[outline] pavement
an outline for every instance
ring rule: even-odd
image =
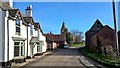
[[[38,60],[38,59],[51,54],[54,52],[52,51],[47,51],[44,53],[42,54],[44,55],[36,56],[35,57],[30,59],[26,59],[26,62],[20,63],[14,63],[13,61],[11,68],[18,68],[30,63],[36,60]]]

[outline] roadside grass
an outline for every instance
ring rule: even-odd
[[[79,46],[84,47],[85,45],[85,43],[81,44],[73,44],[70,46],[75,47],[81,47]]]
[[[118,66],[116,67],[120,66],[120,61],[113,59],[110,58],[101,54],[97,53],[85,48],[84,48],[80,50],[82,53],[91,58],[104,64],[110,66],[114,66],[112,67],[116,66]]]

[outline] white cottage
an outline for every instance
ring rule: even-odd
[[[9,5],[8,3],[2,3],[2,4],[1,8],[3,9],[2,16],[2,21],[0,22],[1,26],[1,30],[0,31],[2,31],[0,36],[1,36],[0,46],[2,46],[2,48],[0,52],[2,52],[2,54],[0,56],[1,56],[1,60],[2,66],[6,66],[10,64],[11,64],[11,63],[14,58],[18,58],[18,56],[21,58],[25,57],[24,56],[24,51],[25,47],[24,49],[26,38],[24,35],[26,34],[22,34],[22,31],[21,30],[25,28],[23,25],[23,28],[21,28],[22,24],[22,19],[20,13],[21,12],[17,9],[12,9]]]
[[[42,35],[42,31],[40,27],[40,24],[39,23],[35,23],[32,17],[32,8],[31,6],[27,7],[26,11],[26,15],[20,12],[19,9],[14,9],[11,7],[10,7],[9,3],[4,2],[0,2],[1,3],[3,4],[1,5],[0,6],[0,33],[1,31],[0,36],[0,62],[1,66],[7,66],[11,65],[12,61],[17,62],[24,62],[26,58],[30,58],[34,56],[36,54],[45,52],[47,47],[46,46],[46,38]]]
[[[41,54],[45,52],[46,52],[47,47],[46,46],[46,38],[42,35],[42,33],[43,35],[42,30],[39,23],[35,23],[32,18],[32,7],[31,4],[28,8],[27,6],[26,12],[26,16],[28,17],[23,17],[26,22],[27,22],[29,26],[28,27],[28,34],[27,32],[28,36],[28,39],[27,37],[28,41],[28,45],[27,43],[28,47],[27,45],[28,49],[28,56],[27,54],[28,57],[26,58],[30,58],[37,54]],[[31,17],[31,20],[28,19],[30,19]]]

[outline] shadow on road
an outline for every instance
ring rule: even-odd
[[[54,51],[52,55],[55,56],[79,56],[80,54],[78,50],[80,47],[70,47],[69,49],[65,49],[59,48]]]

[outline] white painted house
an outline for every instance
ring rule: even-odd
[[[14,61],[15,62],[24,62],[26,58],[32,58],[35,54],[42,53],[46,52],[47,47],[46,44],[46,38],[42,35],[42,31],[40,27],[40,24],[39,23],[35,23],[32,17],[32,6],[27,7],[26,12],[25,14],[22,13],[18,10],[20,9],[15,9],[11,7],[12,3],[9,4],[9,1],[8,3],[4,2],[0,2],[1,3],[3,4],[0,4],[0,60],[1,66],[5,66],[12,65],[10,64]]]

